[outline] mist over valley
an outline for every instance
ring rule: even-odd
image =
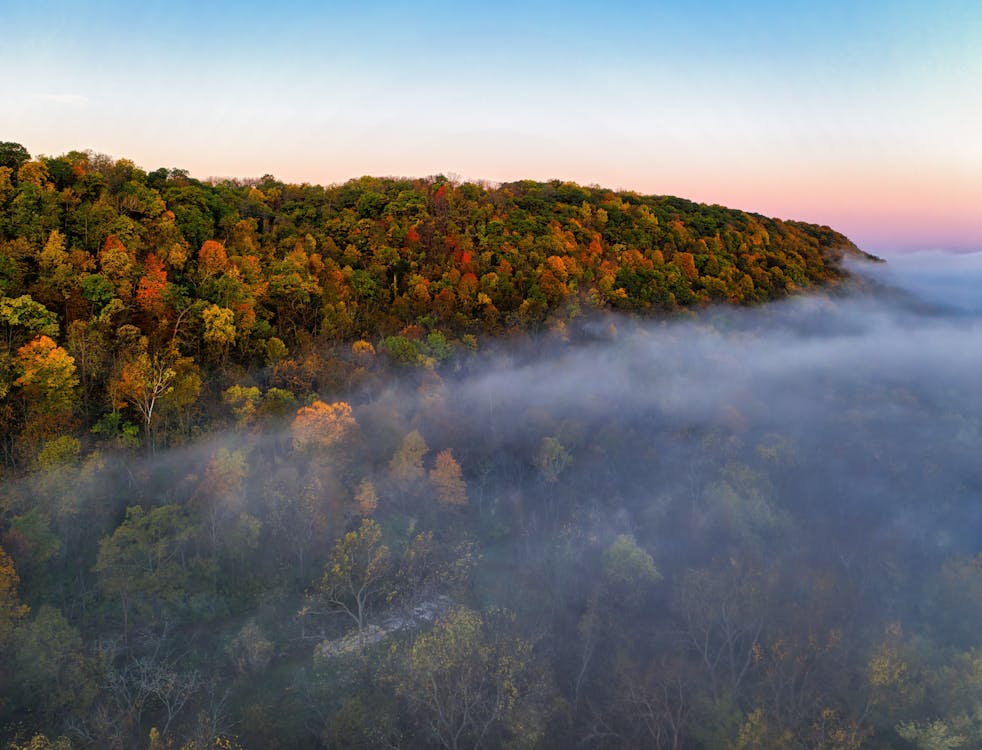
[[[10,750],[57,748],[639,748],[711,750],[929,750],[982,747],[982,462],[982,263],[977,255],[917,254],[878,261],[832,228],[690,201],[551,180],[490,184],[446,178],[363,178],[327,187],[263,179],[199,181],[179,169],[142,170],[131,161],[83,151],[33,159],[22,145],[2,142],[0,156],[0,738]]]
[[[67,669],[66,708],[86,685],[91,702],[65,728],[111,737],[94,712],[99,705],[156,725],[172,710],[170,731],[187,737],[205,716],[215,717],[203,734],[233,734],[252,747],[270,742],[450,747],[451,730],[471,744],[621,747],[932,747],[924,737],[947,737],[950,747],[973,747],[979,736],[979,672],[982,397],[978,258],[970,256],[945,273],[912,260],[853,267],[854,283],[759,307],[709,309],[678,319],[589,313],[531,337],[488,343],[435,365],[376,376],[374,361],[345,397],[274,412],[261,390],[229,404],[227,429],[155,453],[108,451],[3,484],[6,508],[41,508],[53,520],[50,532],[31,529],[31,512],[17,514],[5,537],[27,590],[52,577],[81,582],[32,603],[32,616],[83,638],[70,657],[39,625],[14,657],[20,676],[48,706]],[[157,560],[147,568],[130,559],[132,539],[151,545]],[[119,707],[123,688],[145,691],[138,706]],[[187,693],[179,699],[159,684],[162,674]],[[37,661],[39,652],[61,660],[53,673]],[[61,540],[46,555],[40,547],[53,533]]]

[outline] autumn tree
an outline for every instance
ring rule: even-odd
[[[212,555],[222,552],[237,559],[241,562],[246,554],[257,546],[261,523],[246,510],[244,484],[249,474],[246,450],[219,447],[208,463],[203,478],[191,502],[204,524],[204,536]]]
[[[140,415],[151,452],[156,448],[154,428],[160,401],[172,392],[177,375],[175,365],[178,357],[176,351],[172,348],[163,352],[151,353],[144,347],[121,366],[112,388],[118,398],[115,405],[120,406],[131,405]]]
[[[236,342],[238,334],[235,324],[235,315],[232,309],[212,304],[202,309],[202,320],[204,324],[203,338],[209,352],[216,352],[216,358],[224,362],[232,345]]]
[[[79,383],[74,360],[66,351],[47,336],[43,335],[18,350],[16,363],[21,374],[14,382],[26,397],[32,411],[44,413],[70,413],[74,405],[76,390]]]
[[[383,595],[391,569],[391,557],[389,549],[381,540],[381,528],[373,519],[365,518],[355,530],[346,533],[336,544],[324,569],[324,573],[313,589],[312,597],[316,607],[323,612],[344,614],[352,620],[357,627],[359,635],[363,633],[373,603]]]
[[[159,317],[164,313],[166,306],[164,295],[167,285],[167,272],[163,264],[154,253],[150,253],[144,260],[143,267],[143,274],[137,283],[136,302],[139,307],[146,312]]]
[[[378,494],[373,482],[367,478],[361,481],[355,495],[355,499],[359,513],[364,516],[370,516],[374,514],[378,507]]]
[[[341,443],[357,425],[350,405],[344,402],[326,403],[317,399],[310,405],[299,410],[291,426],[294,448],[299,451],[320,451],[329,449]]]
[[[214,240],[206,240],[198,251],[198,268],[199,278],[203,281],[225,272],[229,266],[229,259],[224,245]]]
[[[0,654],[8,648],[16,627],[29,612],[29,607],[20,603],[18,588],[21,583],[12,559],[4,549],[0,546]]]
[[[67,302],[79,282],[78,273],[79,269],[73,265],[71,255],[67,252],[65,236],[59,230],[52,230],[37,259],[40,273],[39,281],[35,288],[37,298],[49,305],[56,306],[63,310],[67,310]]]
[[[40,336],[56,338],[59,332],[57,316],[29,295],[25,294],[15,298],[0,296],[0,328],[7,351],[11,352],[32,338]]]
[[[680,621],[682,644],[696,654],[704,669],[709,691],[714,702],[718,703],[738,694],[754,664],[754,657],[765,622],[764,593],[760,574],[752,569],[744,571],[737,561],[712,569],[689,570],[677,581],[671,604]]]
[[[529,678],[533,672],[530,642],[493,630],[479,613],[465,607],[455,607],[435,624],[431,630],[417,637],[410,647],[405,667],[396,684],[397,691],[407,703],[412,715],[434,745],[452,750],[467,747],[473,748],[502,746],[510,739],[531,743],[537,728],[526,711],[528,703],[534,700],[534,691],[530,689]]]
[[[109,235],[99,253],[99,269],[101,274],[113,284],[115,295],[124,301],[129,300],[133,292],[133,278],[136,268],[135,256],[116,235]]]
[[[429,477],[435,488],[439,502],[446,506],[466,506],[468,501],[466,484],[463,479],[460,465],[454,458],[451,450],[447,449],[437,454],[434,467],[429,471]]]
[[[416,429],[406,435],[389,462],[389,473],[397,488],[404,494],[410,493],[416,489],[425,476],[425,470],[423,466],[423,460],[429,449],[423,437]]]

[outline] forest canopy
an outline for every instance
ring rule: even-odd
[[[0,168],[0,742],[9,748],[634,747],[706,750],[854,750],[968,748],[982,745],[982,572],[978,504],[982,417],[978,309],[946,309],[887,285],[858,248],[832,229],[691,202],[556,181],[479,184],[444,178],[362,178],[335,186],[291,185],[273,179],[200,181],[176,169],[143,170],[130,161],[82,151],[35,159],[16,143],[1,143]],[[962,283],[979,285],[978,268],[964,267]]]

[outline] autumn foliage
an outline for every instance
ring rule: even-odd
[[[350,405],[344,402],[338,402],[330,404],[317,400],[309,406],[301,408],[293,421],[291,428],[294,448],[302,451],[323,450],[329,449],[342,441],[357,426]]]
[[[482,379],[506,346],[516,373],[541,351],[570,351],[586,338],[623,341],[643,317],[688,316],[713,305],[755,305],[848,278],[843,259],[861,251],[830,228],[681,200],[553,180],[486,184],[445,178],[360,178],[330,187],[259,179],[198,180],[179,168],[146,171],[128,160],[83,151],[34,159],[19,144],[0,144],[0,746],[13,748],[512,747],[796,748],[975,747],[980,745],[982,577],[956,534],[937,533],[903,558],[909,519],[971,506],[978,476],[945,478],[946,454],[977,456],[979,425],[970,402],[863,382],[859,394],[828,393],[822,403],[848,436],[821,458],[815,487],[801,487],[808,424],[796,438],[759,425],[729,402],[717,404],[714,380],[700,391],[712,405],[693,423],[659,405],[626,416],[600,395],[557,408],[547,381],[532,396]],[[927,500],[904,496],[905,521],[887,534],[866,514],[836,506],[848,483],[822,484],[825,470],[854,459],[870,494],[887,493],[879,475],[948,482]],[[946,416],[915,461],[863,435],[872,403],[906,405],[919,399]],[[678,362],[655,358],[631,376],[654,383]],[[722,357],[710,373],[722,385],[745,382]],[[861,541],[835,547],[830,530]],[[901,597],[906,580],[917,581],[917,597]],[[652,401],[674,403],[677,386]],[[865,614],[879,604],[890,622]]]

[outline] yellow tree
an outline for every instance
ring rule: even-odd
[[[299,451],[309,451],[330,448],[343,440],[358,425],[347,402],[337,402],[330,404],[317,400],[310,405],[299,410],[291,426],[294,448]]]
[[[407,434],[390,461],[389,466],[390,474],[394,482],[400,491],[404,493],[411,492],[425,476],[423,465],[423,458],[429,450],[424,439],[418,431],[414,430]]]
[[[396,685],[397,691],[409,705],[415,720],[419,721],[434,746],[447,748],[511,746],[510,739],[517,745],[534,745],[536,731],[534,711],[527,711],[534,698],[533,684],[538,681],[531,667],[531,644],[524,640],[495,632],[479,613],[464,607],[456,607],[440,619],[430,631],[417,637],[409,652],[405,671],[401,674]]]
[[[44,441],[63,434],[73,427],[73,413],[76,402],[79,382],[76,372],[74,359],[48,336],[41,336],[19,349],[15,362],[15,368],[20,374],[13,384],[19,388],[24,402],[27,419],[18,446],[18,451],[26,461],[36,457],[36,452]]]
[[[381,542],[381,528],[374,519],[367,518],[362,520],[358,529],[346,533],[335,545],[322,577],[314,589],[313,598],[326,612],[345,614],[356,624],[359,634],[363,634],[371,604],[384,593],[386,580],[391,569],[391,557],[388,547]]]
[[[57,230],[52,230],[46,243],[38,257],[39,275],[38,288],[43,291],[40,297],[46,304],[53,306],[57,305],[64,309],[72,289],[77,287],[79,282],[79,269],[75,268],[71,262],[71,255],[65,249],[65,236]]]
[[[435,487],[438,499],[441,504],[448,506],[464,506],[468,504],[467,487],[462,477],[461,468],[449,448],[437,454],[434,468],[429,471],[429,478]]]
[[[232,309],[212,304],[202,310],[202,318],[204,325],[203,339],[211,351],[215,352],[216,358],[223,363],[231,346],[235,343],[238,333],[235,324],[235,315]]]
[[[259,522],[244,509],[244,484],[248,476],[247,452],[241,449],[232,450],[221,446],[208,463],[203,480],[192,500],[192,504],[201,515],[213,553],[219,553],[223,548],[235,554],[243,554],[247,548],[254,547],[259,531]]]
[[[234,322],[234,313],[231,309],[212,304],[202,310],[202,317],[205,327],[203,337],[206,343],[226,348],[235,342],[237,333]]]
[[[535,464],[540,471],[545,483],[557,483],[559,475],[572,463],[572,457],[559,440],[553,437],[544,438],[534,459]]]
[[[113,285],[116,296],[126,301],[133,295],[133,279],[136,268],[135,255],[114,235],[109,235],[99,253],[99,268],[101,272]]]
[[[49,413],[71,412],[74,404],[75,392],[79,382],[76,372],[75,362],[65,349],[59,346],[48,336],[42,335],[19,349],[16,362],[21,374],[14,382],[20,388],[27,399],[31,410]]]
[[[300,493],[304,500],[304,513],[310,525],[318,524],[323,528],[339,528],[343,523],[350,494],[351,483],[342,480],[350,464],[349,438],[357,433],[357,424],[350,405],[345,402],[326,403],[318,400],[298,411],[291,426],[294,450],[308,458],[303,464]]]

